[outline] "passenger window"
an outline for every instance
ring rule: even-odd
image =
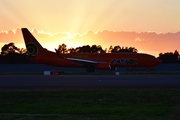
[[[153,56],[149,58],[154,59],[156,58]]]

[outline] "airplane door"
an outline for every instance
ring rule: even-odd
[[[44,56],[44,62],[47,63],[47,56]]]

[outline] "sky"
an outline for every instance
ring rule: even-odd
[[[179,25],[180,17],[180,0],[0,0],[0,49],[5,44],[12,42],[14,42],[17,47],[25,48],[22,34],[20,28],[28,28],[44,47],[53,51],[59,44],[66,43],[68,48],[86,45],[100,45],[104,48],[109,48],[110,45],[115,46],[117,45],[127,47],[136,47],[140,53],[148,53],[157,56],[161,52],[173,52],[177,49],[179,52],[180,48],[180,23]]]

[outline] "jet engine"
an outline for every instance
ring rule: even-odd
[[[111,65],[108,63],[99,63],[97,64],[96,65],[96,70],[110,70],[111,69]]]

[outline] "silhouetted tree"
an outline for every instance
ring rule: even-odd
[[[176,49],[174,52],[173,58],[177,64],[178,60],[179,62],[179,53]]]
[[[72,51],[73,50],[73,52],[84,53],[104,53],[105,51],[105,49],[104,51],[100,45],[96,46],[97,45],[92,45],[92,47],[88,46],[90,45],[86,45],[84,46],[75,48],[75,49],[68,49],[68,51]]]
[[[101,45],[96,46],[98,45],[92,45],[91,47],[88,45],[83,45],[85,46],[75,48],[71,48],[67,50],[69,53],[75,53],[73,52],[84,53],[106,53],[107,51],[107,47],[104,51],[101,46]],[[134,47],[128,47],[130,48],[126,47],[127,48],[122,47],[122,48],[118,45],[119,46],[115,46],[114,49],[111,45],[109,48],[108,53],[109,53],[113,52],[111,53],[118,52],[132,52],[136,53],[139,51]],[[62,51],[61,49],[62,45],[59,45],[59,50]]]
[[[179,61],[179,53],[176,49],[174,53],[172,52],[167,52],[163,54],[164,53],[160,53],[158,58],[162,60],[164,64],[165,63],[178,63]]]
[[[122,49],[121,48],[118,44],[118,46],[115,46],[114,49],[111,50],[111,52],[118,52]]]
[[[17,52],[18,54],[19,50],[14,44],[15,43],[8,43],[10,44],[5,44],[1,49],[1,55],[3,55],[3,56],[8,54],[9,53],[13,53]]]
[[[131,52],[137,53],[139,51],[134,47],[129,47],[128,51]]]
[[[67,48],[66,44],[62,43],[64,44],[58,46],[58,49],[59,53],[63,53],[67,52],[67,50],[66,46]]]
[[[70,48],[66,51],[69,53],[75,53],[76,51],[77,50],[73,48],[73,47]]]
[[[8,43],[10,44],[5,44],[1,49],[1,55],[3,55],[3,56],[8,54],[11,53],[18,53],[23,54],[27,52],[27,50],[23,48],[19,49],[21,48],[16,47],[14,43]]]
[[[19,53],[19,54],[23,54],[27,52],[27,50],[23,48],[19,49],[18,47]]]
[[[112,45],[111,45],[108,50],[108,54],[109,52],[110,54],[113,49]]]
[[[107,48],[105,48],[104,52],[107,53]]]
[[[98,50],[98,49],[96,45],[92,45],[91,50],[92,53],[96,53]]]
[[[84,46],[78,48],[80,48],[78,52],[81,53],[90,53],[91,51],[90,46],[88,45]]]
[[[102,49],[101,45],[98,45],[97,48],[97,52],[100,53],[105,53],[105,50]]]
[[[16,47],[14,43],[8,43],[10,44],[6,44],[1,48],[0,63],[1,64],[34,64],[34,62],[26,59],[26,54],[25,56],[26,50],[26,49],[21,48],[21,49]]]
[[[124,46],[121,48],[119,45],[114,47],[113,50],[111,45],[108,52],[111,50],[112,53],[114,53],[114,52],[134,52],[134,53],[137,53],[139,51],[135,47],[129,47],[129,48],[127,47],[124,48]],[[112,50],[111,49],[112,49]]]

